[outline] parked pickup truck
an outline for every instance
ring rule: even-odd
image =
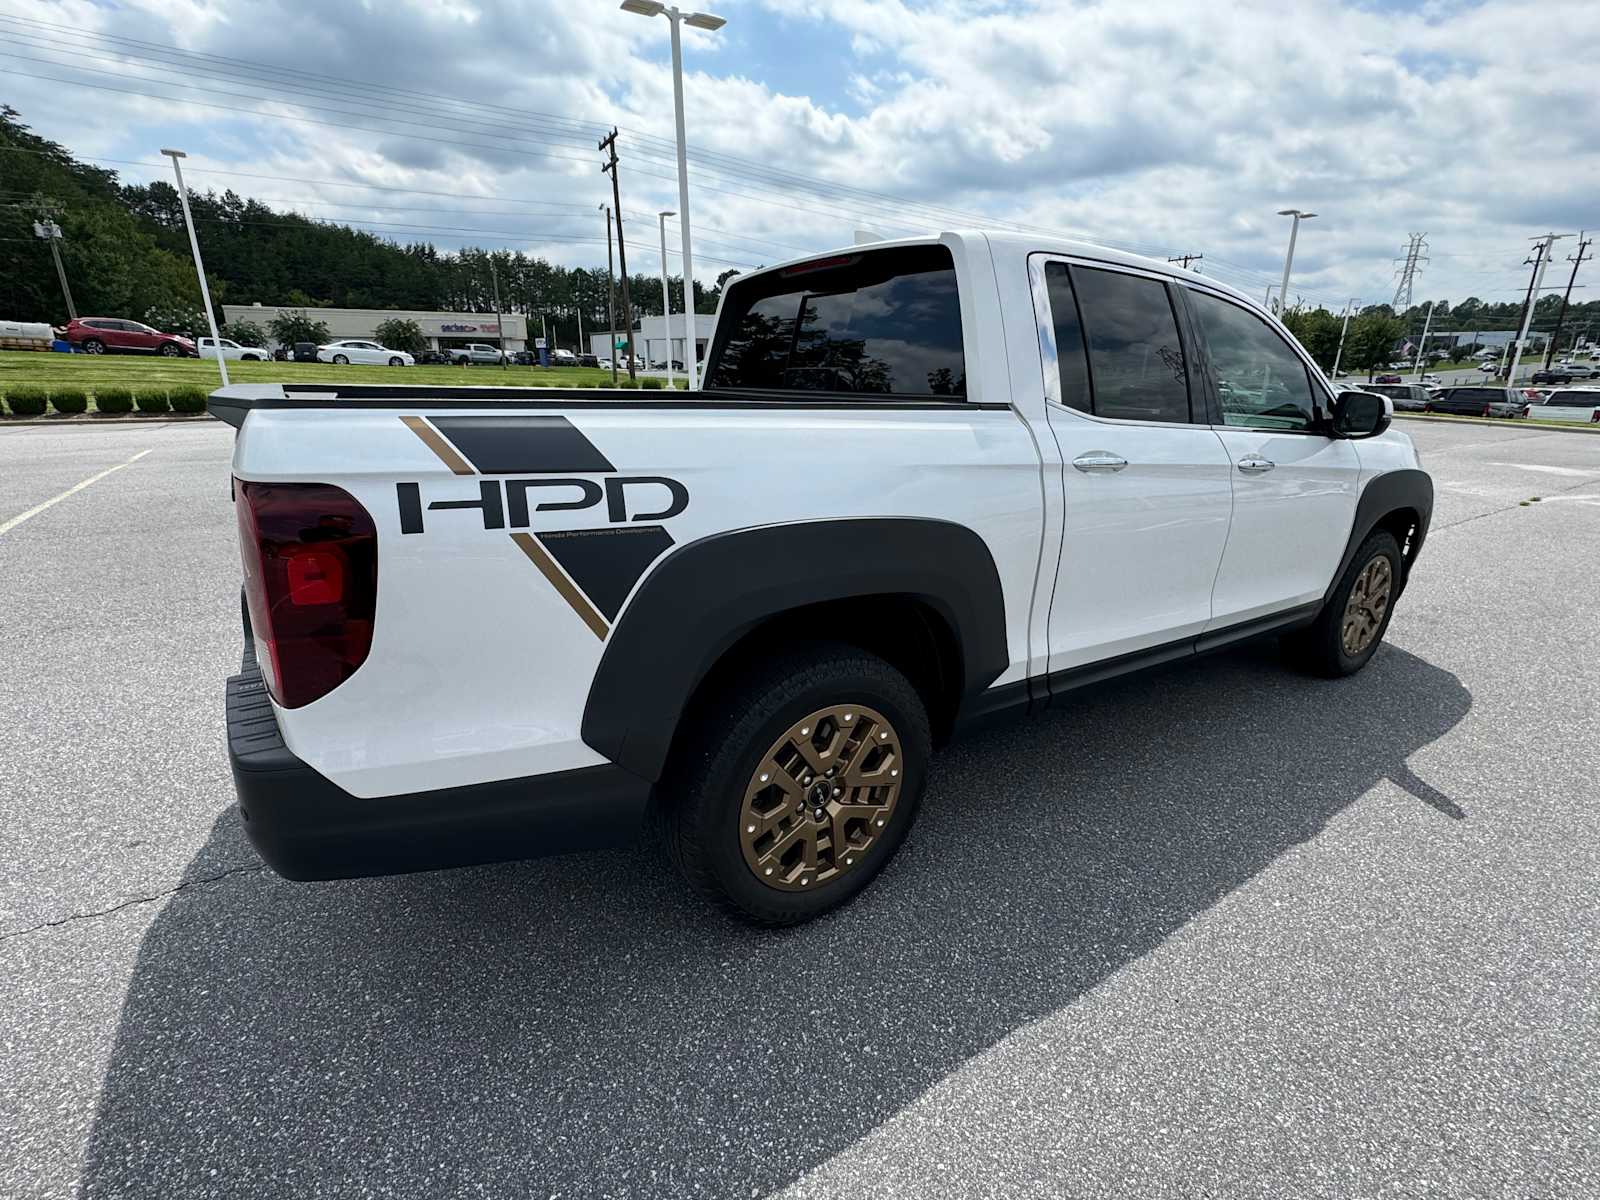
[[[214,393],[209,409],[237,429],[232,471],[244,570],[246,654],[227,696],[230,754],[246,830],[268,863],[292,879],[354,876],[542,854],[627,840],[651,817],[692,886],[738,915],[769,926],[806,920],[860,892],[896,851],[914,820],[934,750],[982,721],[1043,709],[1084,684],[1267,635],[1281,635],[1292,660],[1324,676],[1349,676],[1372,658],[1428,533],[1434,489],[1382,396],[1331,390],[1300,346],[1258,303],[1218,282],[1109,249],[1002,234],[948,233],[839,251],[737,277],[724,291],[701,392],[316,384],[237,385]]]
[[[1540,402],[1530,405],[1529,416],[1537,420],[1583,423],[1600,423],[1600,387],[1574,387],[1558,389],[1552,392]]]
[[[469,344],[450,348],[446,351],[452,364],[459,365],[500,365],[506,357],[499,347],[487,344]]]

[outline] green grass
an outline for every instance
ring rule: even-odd
[[[200,387],[208,392],[221,385],[217,363],[207,360],[115,355],[98,356],[41,352],[0,352],[0,397],[11,388],[82,388],[92,399],[97,388],[121,387],[136,391],[180,387]],[[238,383],[308,383],[319,382],[551,387],[610,386],[610,372],[591,368],[469,367],[435,365],[400,368],[354,365],[344,366],[273,361],[228,363],[230,381]]]

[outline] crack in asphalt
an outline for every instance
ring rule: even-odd
[[[1469,516],[1447,524],[1435,527],[1430,530],[1430,536],[1474,521],[1519,507],[1531,496],[1512,502],[1504,506]],[[1600,473],[1567,486],[1543,490],[1540,496],[1553,495],[1573,491],[1579,488],[1594,486]]]
[[[82,921],[102,918],[134,906],[157,902],[188,890],[212,884],[233,876],[245,874],[259,874],[267,869],[264,863],[233,867],[208,876],[182,880],[172,887],[152,895],[132,897],[102,910],[80,913],[73,913],[29,927],[8,931],[0,935],[0,942]]]

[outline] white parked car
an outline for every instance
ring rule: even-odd
[[[229,361],[269,361],[272,357],[271,352],[265,348],[253,346],[245,346],[226,338],[213,339],[209,337],[201,337],[196,340],[198,357],[215,359],[219,357]]]
[[[374,341],[354,339],[344,339],[321,345],[317,349],[317,361],[339,365],[356,364],[366,364],[400,366],[412,366],[415,361],[411,354],[400,350],[387,348]]]

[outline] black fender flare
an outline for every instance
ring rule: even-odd
[[[1379,474],[1366,484],[1359,499],[1349,539],[1323,598],[1326,605],[1361,545],[1384,518],[1397,511],[1410,510],[1417,514],[1416,527],[1403,563],[1404,571],[1395,597],[1403,590],[1427,534],[1434,501],[1434,490],[1431,477],[1420,469],[1400,469]]]
[[[981,693],[1008,665],[1005,606],[999,575],[986,542],[970,528],[943,520],[908,518],[849,518],[764,526],[710,535],[673,551],[648,574],[612,629],[589,692],[580,730],[585,744],[626,770],[651,782],[660,779],[685,705],[720,657],[743,636],[773,617],[817,603],[867,597],[908,596],[928,605],[949,625],[961,663],[963,699]]]

